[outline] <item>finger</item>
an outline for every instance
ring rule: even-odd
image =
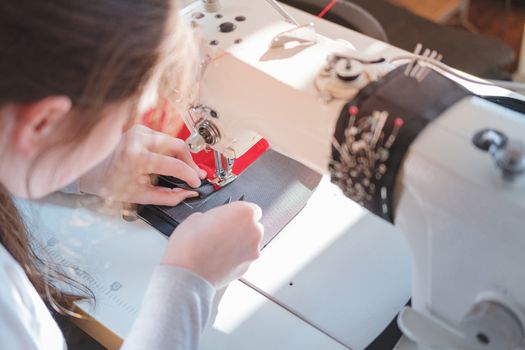
[[[173,189],[166,188],[162,187],[150,186],[141,186],[138,190],[135,196],[137,198],[131,198],[136,204],[151,205],[176,206],[177,205],[186,199],[198,197],[198,192],[184,190],[179,188]]]
[[[241,215],[245,218],[249,218],[256,222],[260,221],[262,217],[262,209],[257,205],[253,203],[241,201],[237,201],[211,210],[219,210],[228,212],[229,214],[233,213],[229,210],[235,208],[233,212],[239,214],[239,211],[242,210],[242,214]]]
[[[148,156],[148,173],[175,177],[180,179],[187,183],[190,187],[197,188],[202,184],[198,173],[190,166],[181,160],[168,156],[155,153],[150,153]]]
[[[263,240],[265,231],[264,227],[262,223],[259,222],[256,224],[260,235],[258,238],[258,243],[259,251],[262,250],[263,246]]]
[[[204,180],[207,176],[208,175],[206,171],[202,169],[199,168],[199,175],[200,179]]]
[[[132,130],[133,132],[138,134],[145,135],[160,134],[160,133],[142,124],[135,124],[132,128]]]
[[[200,169],[194,161],[189,148],[183,140],[175,138],[165,134],[156,133],[154,138],[152,138],[152,142],[148,144],[148,150],[152,152],[168,155],[175,157],[181,160],[187,164],[195,170],[198,174],[201,179],[205,178],[207,174],[204,170]]]
[[[256,221],[260,221],[262,217],[262,209],[256,204],[248,202],[244,202],[244,203],[252,208],[253,212],[253,220]]]

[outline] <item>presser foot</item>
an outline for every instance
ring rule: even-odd
[[[209,180],[209,182],[219,187],[223,187],[229,184],[234,181],[238,177],[232,171],[235,159],[231,158],[224,157],[218,150],[214,150],[214,154],[216,174],[216,178]]]
[[[234,181],[234,180],[238,177],[234,175],[224,178],[220,177],[214,178],[216,179],[209,180],[209,182],[217,186],[222,187],[226,186]]]

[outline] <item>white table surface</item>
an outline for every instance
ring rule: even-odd
[[[245,281],[232,283],[218,305],[218,316],[203,337],[203,348],[254,349],[340,349],[345,347],[359,348],[376,336],[395,315],[409,296],[409,262],[408,251],[401,236],[390,226],[375,218],[341,195],[325,178],[305,208],[267,247],[245,277]],[[53,260],[63,265],[77,268],[77,278],[89,286],[97,297],[96,309],[83,305],[83,309],[102,326],[118,337],[123,338],[129,330],[139,307],[152,270],[158,262],[166,244],[165,237],[141,221],[130,223],[120,219],[117,212],[101,213],[99,201],[91,197],[80,197],[56,194],[39,203],[20,202],[29,219],[29,225],[36,238],[45,245]]]

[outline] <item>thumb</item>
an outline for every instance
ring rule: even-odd
[[[175,188],[173,189],[149,185],[139,189],[136,193],[136,198],[130,198],[138,204],[150,204],[154,205],[175,206],[185,200],[185,199],[198,197],[200,195],[194,191],[190,191],[179,188]]]

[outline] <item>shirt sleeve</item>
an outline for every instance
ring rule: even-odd
[[[199,348],[199,340],[210,316],[215,289],[211,284],[196,274],[186,269],[173,266],[158,266],[155,270],[151,281],[144,297],[141,309],[137,318],[129,334],[125,340],[121,350],[138,350],[153,349],[162,350],[166,349],[191,350]]]

